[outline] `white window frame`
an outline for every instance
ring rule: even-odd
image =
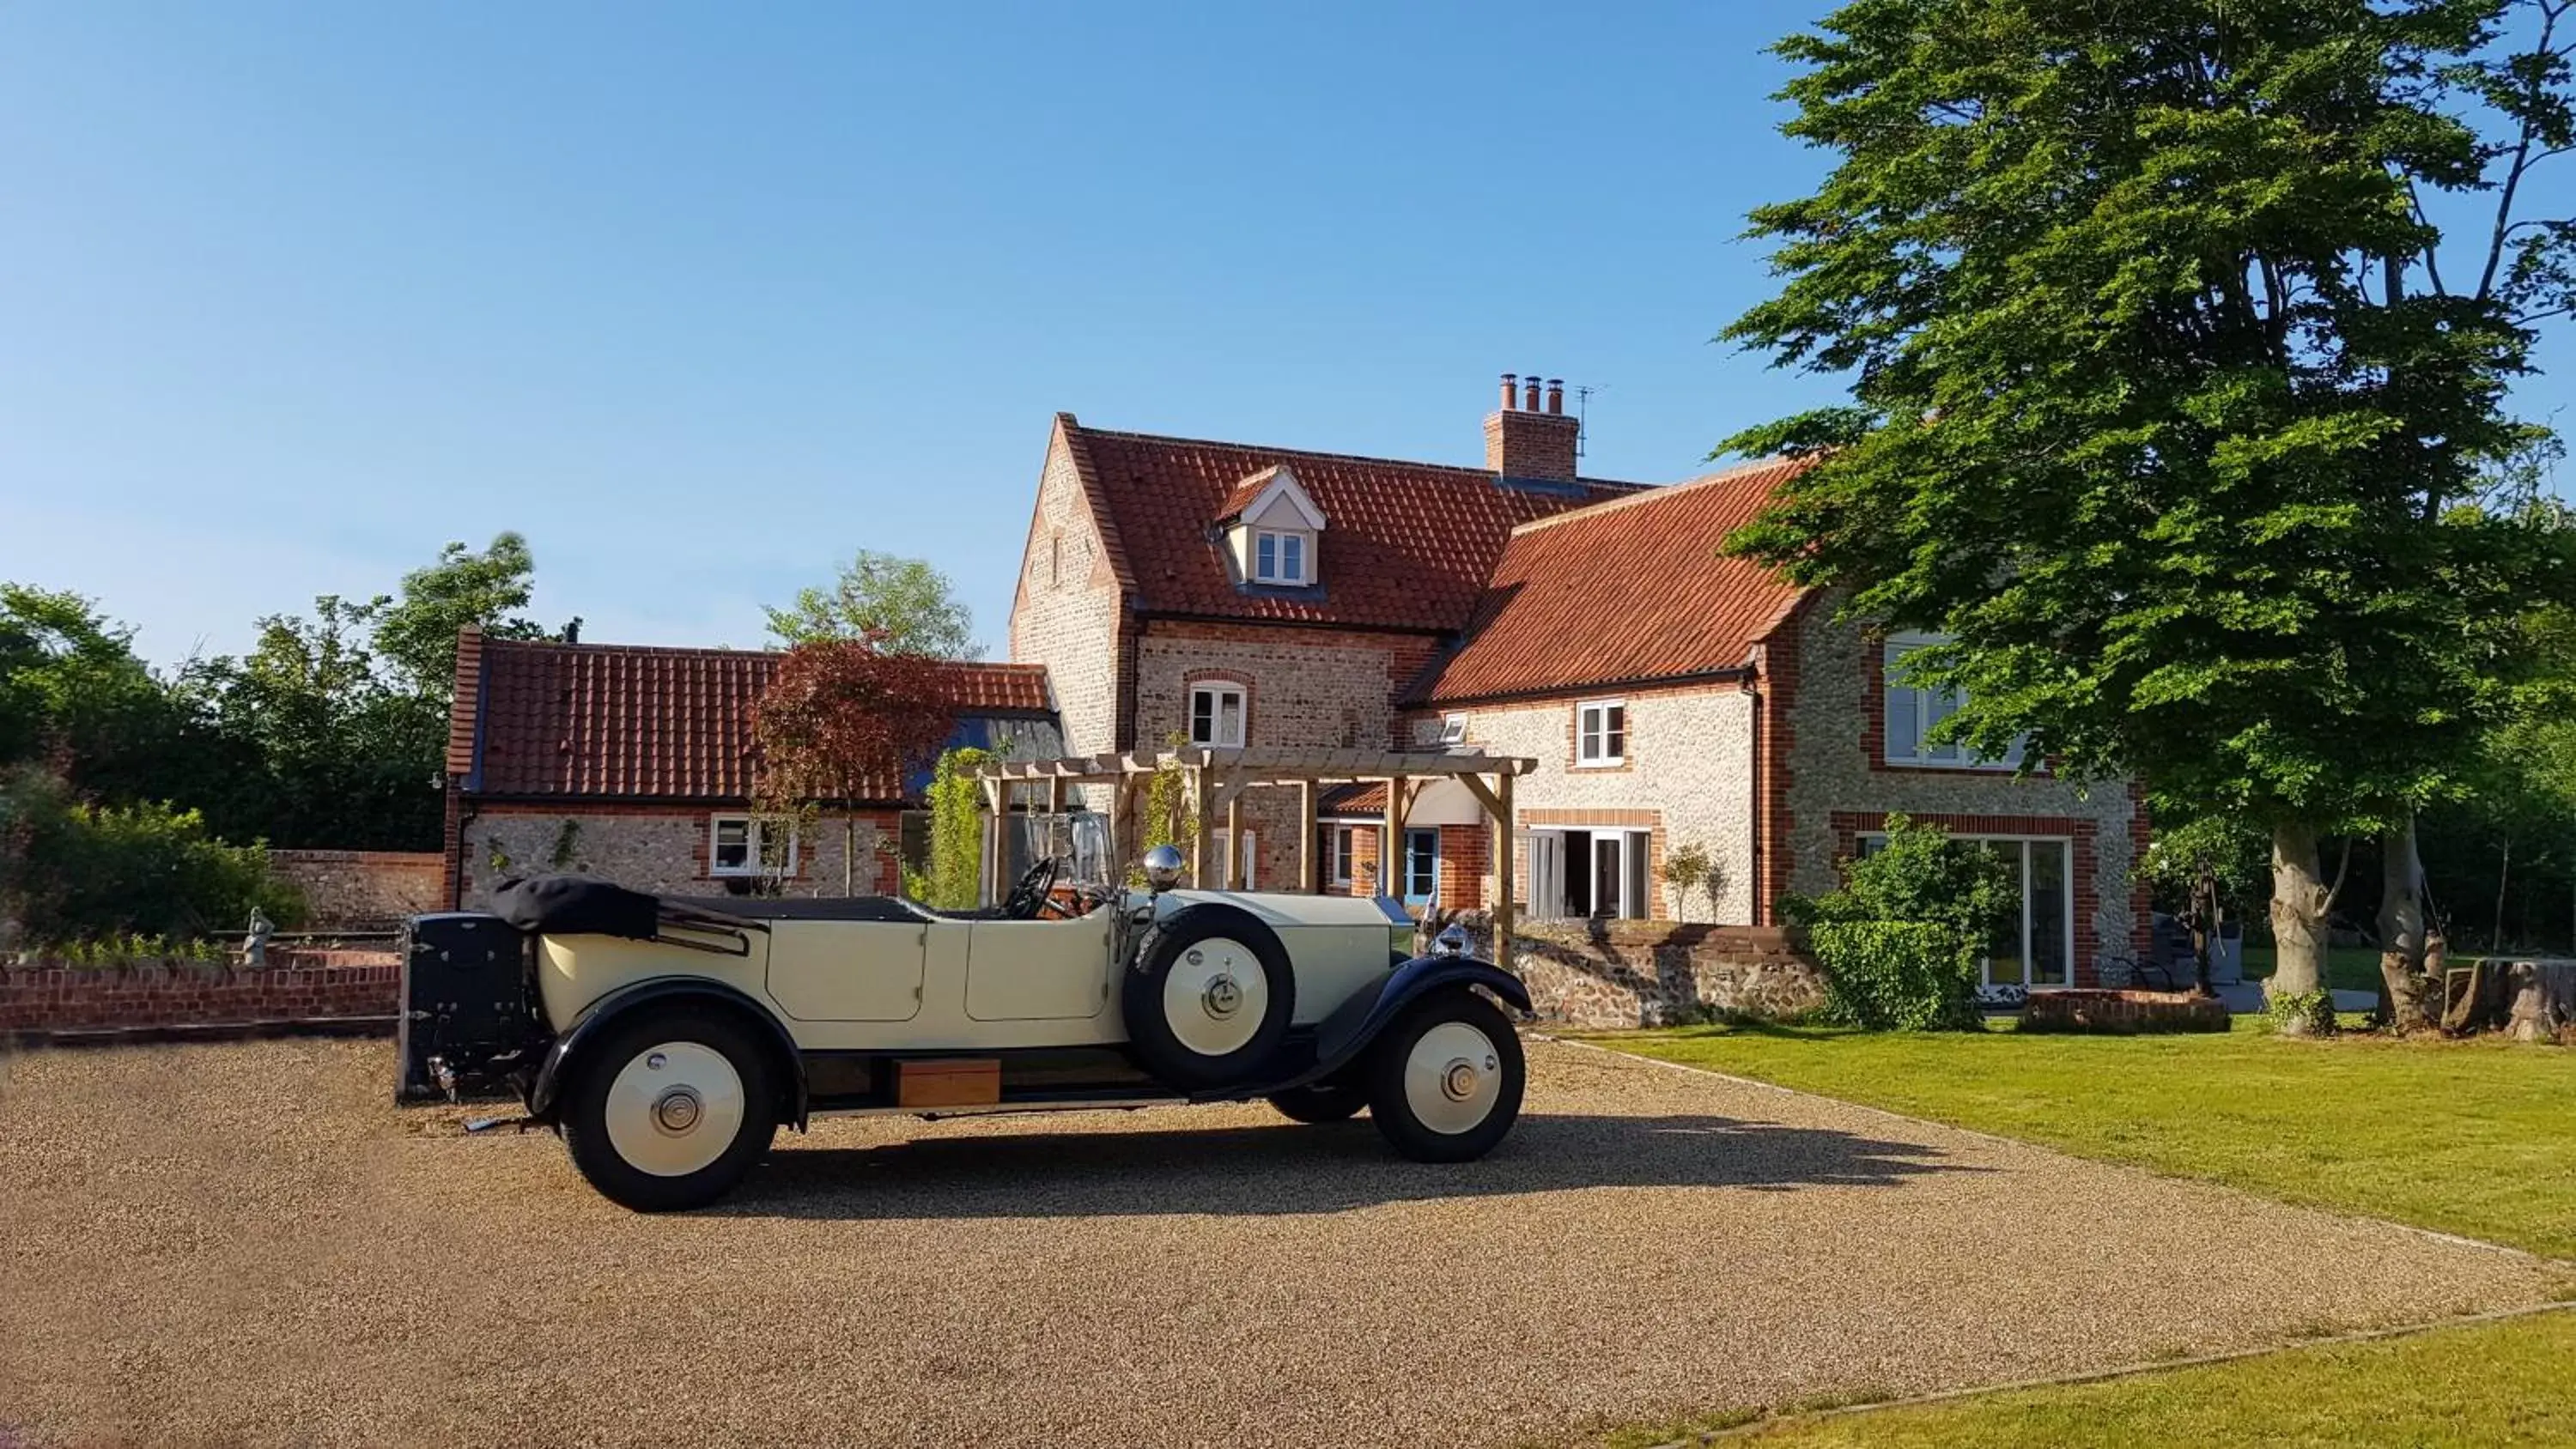
[[[786,847],[781,875],[792,878],[799,869],[800,838],[790,822],[743,812],[710,815],[708,829],[708,873],[710,877],[731,878],[759,877],[771,873],[764,861],[770,827],[779,824],[787,825]],[[745,860],[743,864],[729,866],[722,863],[720,857],[723,829],[732,823],[744,826]]]
[[[1247,828],[1243,831],[1242,868],[1242,890],[1257,890],[1258,840],[1255,829]],[[1220,871],[1232,846],[1229,830],[1219,825],[1212,830],[1211,853]],[[1221,889],[1226,884],[1221,880],[1196,883],[1199,889]]]
[[[1623,699],[1584,700],[1577,705],[1575,768],[1615,768],[1627,763],[1627,745],[1631,722]],[[1608,716],[1614,709],[1619,714],[1614,730]],[[1618,742],[1615,750],[1607,748],[1613,735]]]
[[[1242,684],[1223,681],[1203,681],[1189,686],[1186,733],[1192,745],[1225,748],[1239,748],[1245,746],[1248,735],[1248,693]],[[1201,738],[1199,733],[1200,699],[1204,695],[1211,699],[1208,715],[1211,736],[1222,736],[1224,719],[1223,700],[1230,696],[1234,702],[1235,738],[1229,740],[1217,737]]]
[[[1468,718],[1466,714],[1453,712],[1442,716],[1439,743],[1446,748],[1463,747],[1467,743]]]
[[[1403,901],[1436,901],[1439,893],[1442,854],[1439,828],[1435,827],[1408,827],[1403,832],[1403,844],[1397,856],[1398,875],[1396,899]],[[1413,889],[1415,856],[1413,842],[1418,837],[1429,837],[1430,845],[1427,854],[1430,882],[1429,890],[1417,894]]]
[[[1554,836],[1557,877],[1548,884],[1562,897],[1564,863],[1570,853],[1567,835],[1578,833],[1588,836],[1587,847],[1597,852],[1585,863],[1590,896],[1577,911],[1571,901],[1545,902],[1539,899],[1540,883],[1533,878],[1530,909],[1535,912],[1552,904],[1565,906],[1567,914],[1542,919],[1655,919],[1657,904],[1651,870],[1652,839],[1650,830],[1637,826],[1572,824],[1536,827],[1527,832],[1531,837]],[[1597,846],[1605,838],[1617,839],[1619,889],[1625,914],[1615,917],[1596,917],[1601,901]],[[1530,853],[1534,870],[1538,855],[1534,847]]]
[[[1285,586],[1303,586],[1312,582],[1315,535],[1301,530],[1255,528],[1249,542],[1252,580],[1256,583]],[[1273,548],[1270,561],[1265,565],[1262,554],[1265,543]],[[1293,545],[1296,567],[1292,570],[1286,566]]]
[[[1924,739],[1934,726],[1964,705],[1966,696],[1957,690],[1919,688],[1900,682],[1903,656],[1923,647],[1950,642],[1945,636],[1919,633],[1901,633],[1889,636],[1882,645],[1882,761],[1892,767],[2010,772],[2019,768],[2025,750],[2019,739],[2004,760],[1987,760],[1974,756],[1963,742],[1929,746]],[[1906,728],[1899,730],[1900,711],[1906,718]]]
[[[1356,844],[1360,827],[1352,824],[1327,822],[1325,826],[1328,860],[1327,884],[1346,887],[1353,884],[1356,873]]]
[[[2022,980],[2017,983],[1989,983],[1983,978],[1991,972],[1992,958],[1981,957],[1980,996],[1987,999],[2011,999],[2012,993],[2072,989],[2078,962],[2074,840],[2072,836],[1960,832],[1952,831],[1947,833],[1951,840],[2016,845],[2020,848]],[[2032,877],[2029,845],[2054,844],[2062,847],[2061,914],[2065,951],[2065,981],[2043,983],[2033,981],[2033,919],[2030,883]],[[1858,839],[1883,845],[1887,838],[1884,831],[1863,832]]]

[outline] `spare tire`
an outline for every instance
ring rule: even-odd
[[[1247,910],[1218,902],[1187,905],[1152,926],[1141,939],[1123,982],[1122,1004],[1129,1040],[1141,1065],[1168,1085],[1192,1090],[1251,1083],[1277,1052],[1295,1011],[1295,979],[1287,952],[1274,931]]]

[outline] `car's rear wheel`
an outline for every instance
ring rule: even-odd
[[[575,1165],[600,1193],[633,1210],[648,1212],[683,1210],[711,1204],[738,1184],[769,1146],[777,1124],[776,1076],[766,1047],[740,1024],[726,1017],[658,1011],[617,1027],[595,1046],[567,1096],[561,1118],[563,1136]]]
[[[1295,1010],[1296,982],[1286,950],[1272,930],[1248,911],[1218,902],[1185,906],[1149,929],[1123,982],[1122,1007],[1131,1048],[1146,1068],[1167,1084],[1193,1089],[1253,1082],[1277,1052]]]
[[[1368,1105],[1368,1090],[1365,1084],[1357,1082],[1330,1082],[1295,1088],[1268,1097],[1270,1104],[1285,1116],[1300,1123],[1321,1125],[1347,1120]]]
[[[1525,1063],[1518,1037],[1506,1016],[1482,997],[1464,989],[1443,991],[1411,1009],[1381,1035],[1371,1049],[1369,1102],[1372,1118],[1391,1144],[1406,1157],[1425,1162],[1463,1162],[1483,1156],[1510,1130],[1518,1115],[1525,1089]]]

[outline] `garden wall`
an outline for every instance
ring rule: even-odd
[[[341,850],[270,850],[271,869],[302,891],[309,913],[306,926],[317,929],[386,929],[413,915],[445,909],[446,891],[443,856],[438,852],[388,852]]]
[[[43,959],[0,967],[0,1036],[329,1022],[379,1018],[389,1027],[398,1010],[400,966],[392,952],[319,951],[306,953],[271,950],[269,967],[253,969],[189,962],[77,967]]]
[[[1568,922],[1524,922],[1517,928],[1511,966],[1529,988],[1540,1017],[1564,1025],[1592,1028],[1652,1026],[1704,1019],[1714,1013],[1773,1018],[1795,1017],[1816,1009],[1823,1001],[1822,979],[1799,934],[1779,927],[1608,920]]]

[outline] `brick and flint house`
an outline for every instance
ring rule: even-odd
[[[794,895],[897,892],[901,859],[924,848],[927,819],[918,810],[924,778],[869,781],[858,799],[824,803],[802,830],[755,812],[755,706],[780,655],[763,651],[550,643],[494,639],[469,629],[461,638],[447,758],[446,899],[453,905],[481,906],[503,876],[546,870],[582,870],[655,892],[703,896],[772,888]],[[943,666],[958,720],[951,740],[1025,757],[1062,753],[1045,670],[1040,666],[959,662]]]
[[[1840,859],[1867,851],[1893,811],[1992,842],[2022,881],[2022,919],[1989,966],[1993,986],[2090,984],[2146,951],[2149,914],[2134,872],[2148,826],[2135,788],[2079,785],[1924,740],[1956,702],[1903,684],[1901,657],[1922,641],[1837,623],[1832,600],[1718,549],[1796,466],[1771,459],[1666,488],[1582,478],[1578,426],[1555,385],[1506,377],[1480,469],[1099,430],[1059,414],[1048,443],[1010,621],[1011,659],[1048,671],[1069,753],[1159,748],[1168,740],[1291,748],[1467,746],[1539,760],[1519,782],[1515,893],[1529,915],[1776,923],[1781,895],[1830,889]],[[1383,786],[1327,795],[1314,842],[1323,887],[1473,907],[1493,898],[1490,831],[1472,801],[1434,784],[1411,802],[1388,870]],[[1301,876],[1299,811],[1289,790],[1247,793],[1238,870],[1254,887],[1294,889]],[[1686,846],[1708,857],[1710,879],[1686,891],[1666,883],[1664,862]]]

